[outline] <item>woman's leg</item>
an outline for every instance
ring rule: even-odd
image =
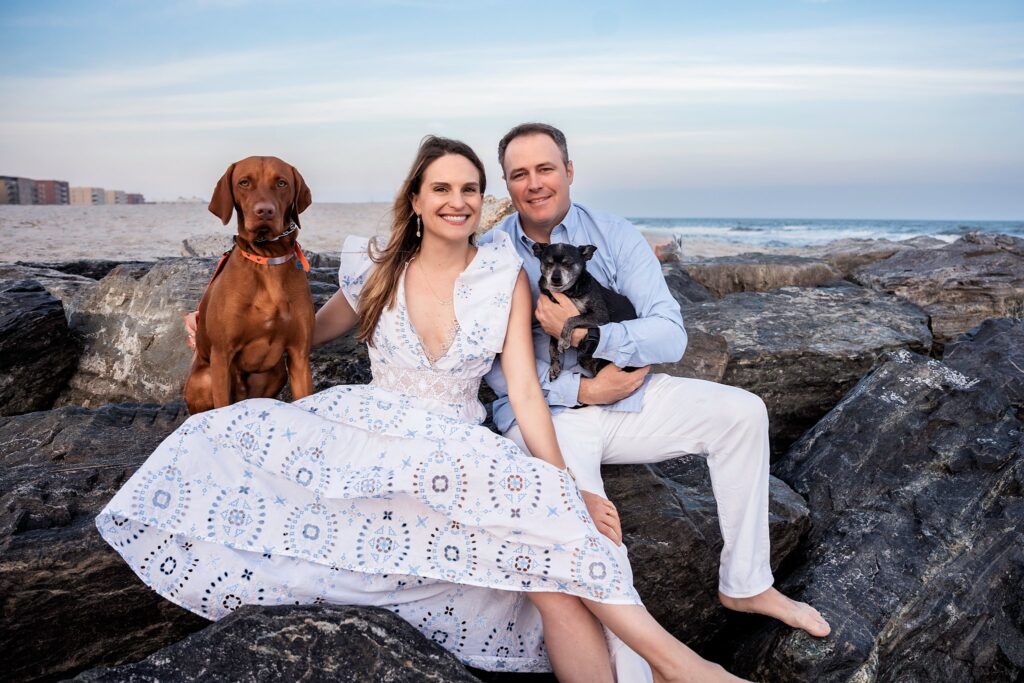
[[[677,682],[710,683],[742,681],[718,665],[702,658],[660,626],[642,605],[612,605],[584,600],[582,601],[607,628],[646,660],[653,670],[654,680],[661,683]]]
[[[578,597],[557,593],[527,593],[529,598],[537,608],[542,618],[545,644],[554,672],[560,683],[612,683],[613,679],[607,643],[602,626]]]

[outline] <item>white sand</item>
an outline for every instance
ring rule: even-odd
[[[185,255],[182,241],[187,239],[197,254],[218,255],[228,248],[235,229],[233,220],[226,227],[200,203],[168,203],[164,204],[84,206],[0,206],[0,237],[6,250],[0,261],[54,261],[84,259],[138,260]],[[389,228],[390,203],[315,203],[303,215],[300,242],[306,250],[333,255],[339,252],[345,236],[352,234],[366,235],[385,234]],[[731,255],[750,251],[779,252],[788,250],[755,247],[751,245],[695,239],[685,241],[684,254],[687,258]],[[664,231],[646,235],[651,245],[668,241]]]

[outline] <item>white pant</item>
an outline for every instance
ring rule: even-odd
[[[552,417],[562,454],[575,475],[580,489],[605,495],[600,473],[600,465],[653,463],[688,454],[702,454],[707,460],[724,543],[720,559],[719,590],[729,597],[750,597],[770,588],[773,582],[770,566],[770,545],[768,529],[768,486],[769,464],[768,419],[764,403],[758,396],[738,388],[706,381],[655,374],[647,384],[642,411],[633,413],[609,411],[597,405],[563,411]],[[527,451],[518,426],[513,426],[505,435]]]
[[[608,411],[597,405],[562,411],[552,417],[563,457],[576,477],[579,488],[605,496],[600,470],[601,464],[630,464],[653,463],[688,454],[701,454],[707,459],[724,545],[720,558],[719,590],[727,596],[741,598],[759,594],[772,586],[768,521],[769,460],[768,417],[764,403],[758,396],[738,388],[706,381],[653,374],[645,390],[643,409],[635,413]],[[528,453],[518,426],[514,425],[505,435]],[[631,679],[620,676],[621,683]]]

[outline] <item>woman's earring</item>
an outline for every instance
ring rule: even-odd
[[[416,236],[421,239],[421,228],[422,224],[420,215],[418,213],[417,216],[417,227]]]

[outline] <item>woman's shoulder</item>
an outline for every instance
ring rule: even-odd
[[[478,247],[481,252],[479,256],[481,262],[487,270],[493,271],[500,270],[512,270],[517,272],[523,261],[516,251],[511,236],[501,230],[488,232],[486,239],[482,240]]]
[[[379,246],[375,238],[356,235],[349,235],[344,240],[340,256],[340,262],[338,274],[339,284],[352,305],[357,305],[359,294],[374,263],[371,257],[371,251],[376,254],[379,250]]]

